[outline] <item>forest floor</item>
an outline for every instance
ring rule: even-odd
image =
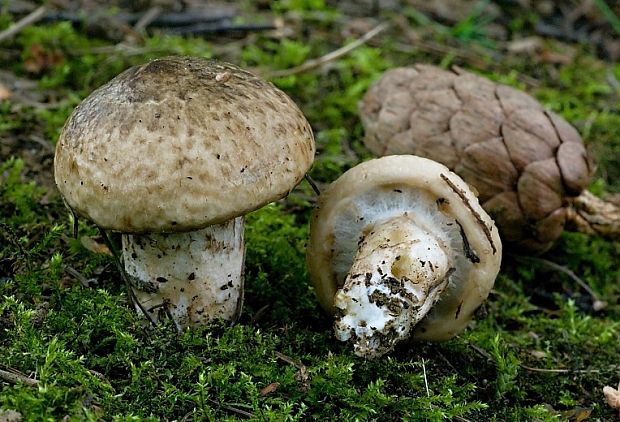
[[[366,360],[355,356],[350,345],[335,341],[330,320],[319,307],[304,264],[309,219],[316,198],[310,186],[303,181],[288,197],[247,216],[246,301],[239,321],[233,327],[221,324],[178,333],[171,322],[151,327],[130,308],[124,283],[96,227],[82,219],[75,239],[71,219],[53,182],[53,150],[63,124],[75,106],[96,88],[129,66],[167,55],[187,55],[216,58],[238,64],[272,81],[298,104],[312,125],[318,149],[311,177],[322,187],[371,154],[363,147],[357,104],[370,84],[389,68],[427,62],[446,68],[454,65],[526,91],[573,124],[580,132],[598,168],[590,190],[601,196],[620,193],[620,6],[613,9],[602,0],[540,1],[292,0],[202,4],[198,1],[124,2],[61,0],[44,5],[23,1],[0,1],[0,420],[50,421],[71,420],[249,420],[611,421],[619,414],[606,403],[602,389],[620,382],[620,242],[567,232],[542,258],[526,258],[507,252],[493,292],[471,328],[452,340],[436,344],[420,342],[403,345],[382,359]],[[3,31],[30,14],[34,18],[12,33]],[[326,55],[362,38],[361,44],[333,57]]]

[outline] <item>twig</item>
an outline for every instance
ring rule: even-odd
[[[133,56],[154,53],[167,52],[171,49],[164,48],[138,47],[122,42],[116,44],[90,48],[83,50],[79,49],[72,51],[75,55],[79,56],[87,54],[100,54],[104,55],[121,54],[128,56]]]
[[[252,325],[257,323],[263,316],[270,307],[270,304],[267,304],[263,306],[252,316],[251,321]]]
[[[42,137],[38,135],[34,134],[33,134],[29,136],[29,140],[36,143],[40,145],[49,153],[54,154],[54,148],[51,143],[47,141]]]
[[[596,369],[586,370],[561,369],[559,368],[549,369],[532,367],[521,364],[520,365],[523,369],[534,372],[551,373],[600,373],[601,371]]]
[[[74,268],[66,264],[63,268],[65,272],[73,277],[79,281],[82,286],[88,288],[92,288],[97,287],[98,283],[97,279],[92,278],[88,279],[84,276],[78,271]]]
[[[153,6],[147,10],[144,14],[136,23],[133,28],[134,31],[141,33],[145,31],[145,29],[159,17],[163,11],[162,6]]]
[[[428,383],[426,371],[425,362],[424,358],[422,358],[422,364],[424,380],[427,397],[430,397],[430,393]]]
[[[198,23],[190,25],[174,27],[166,30],[166,33],[178,35],[197,34],[214,34],[230,32],[240,32],[263,31],[267,31],[277,29],[274,23],[259,24],[233,24],[226,22],[205,22],[203,23]]]
[[[589,370],[569,369],[554,368],[550,369],[532,367],[519,363],[519,367],[532,372],[553,373],[576,373],[574,374],[582,373],[586,374],[591,373],[600,373],[600,370],[593,369]],[[498,365],[495,359],[483,349],[471,343],[467,342],[467,345],[484,357],[491,363]]]
[[[518,255],[513,254],[512,256],[518,260],[524,261],[528,261],[542,264],[560,272],[568,276],[590,295],[593,301],[593,307],[595,311],[599,311],[603,309],[607,306],[607,303],[599,298],[597,294],[580,278],[571,270],[563,266],[543,258]]]
[[[0,379],[9,383],[13,384],[22,383],[29,386],[33,387],[37,387],[39,385],[39,381],[18,373],[2,370],[0,368]]]
[[[299,361],[297,361],[290,357],[280,352],[276,351],[274,351],[274,353],[278,358],[291,365],[294,366],[299,369],[307,369],[307,368],[304,364]]]
[[[467,341],[467,345],[470,347],[480,355],[488,360],[493,363],[495,363],[495,359],[485,350],[478,346],[472,343],[468,342]]]
[[[28,26],[44,18],[47,12],[47,6],[40,6],[29,14],[5,30],[0,33],[0,43],[7,40],[11,38],[17,34],[23,29]]]
[[[221,404],[216,401],[212,399],[208,399],[210,402],[224,409],[251,419],[255,418],[254,414],[235,407],[229,405],[223,404]]]
[[[223,7],[218,9],[212,6],[202,9],[189,9],[183,12],[177,12],[161,13],[152,20],[151,25],[166,28],[189,25],[206,22],[212,22],[229,20],[234,18],[235,14],[232,8],[227,8]],[[58,12],[50,12],[45,17],[45,21],[49,22],[62,21],[67,21],[77,25],[83,23],[83,17],[77,13],[60,11]],[[121,13],[113,15],[114,20],[127,25],[136,25],[139,20],[145,17],[144,13]]]
[[[309,174],[306,173],[304,176],[305,179],[311,187],[317,196],[320,196],[321,193],[316,183]]]
[[[265,75],[268,79],[289,76],[307,72],[319,67],[328,62],[336,60],[348,54],[353,50],[361,46],[382,32],[389,28],[390,24],[386,22],[383,22],[356,40],[338,49],[318,58],[309,60],[296,67],[280,70],[270,72]]]
[[[66,208],[70,211],[72,222],[72,237],[77,240],[79,235],[79,217],[75,210],[69,206],[65,200],[63,198],[63,202]]]

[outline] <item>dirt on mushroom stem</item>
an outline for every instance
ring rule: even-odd
[[[333,302],[337,312],[335,324],[336,337],[342,341],[353,341],[356,354],[369,358],[379,357],[393,349],[398,342],[408,339],[412,328],[427,314],[448,284],[451,264],[447,245],[428,228],[418,226],[410,216],[404,215],[377,224],[359,245],[354,262],[341,289],[337,292]]]

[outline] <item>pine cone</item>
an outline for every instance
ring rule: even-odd
[[[591,179],[593,169],[582,140],[576,129],[558,115],[544,108],[532,97],[520,91],[461,70],[447,71],[428,65],[418,65],[407,68],[397,68],[387,72],[368,91],[359,106],[361,118],[366,131],[365,144],[376,155],[413,154],[430,158],[446,165],[477,190],[483,207],[495,220],[505,242],[534,253],[545,252],[561,234],[568,222],[583,232],[617,235],[620,230],[620,209],[602,201],[585,190]]]

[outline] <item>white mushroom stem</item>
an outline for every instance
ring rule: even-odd
[[[244,261],[243,216],[225,223],[190,232],[169,234],[123,235],[123,257],[126,272],[140,306],[136,305],[140,312],[140,307],[149,313],[151,319],[157,320],[168,316],[172,318],[180,330],[187,327],[201,325],[215,319],[234,320],[240,312],[243,298],[243,269]]]
[[[419,225],[407,214],[376,224],[359,244],[356,256],[343,286],[335,295],[336,321],[334,326],[337,338],[342,341],[352,341],[357,355],[370,358],[380,356],[392,350],[397,342],[408,338],[411,330],[429,311],[447,285],[449,276],[453,271],[447,247],[444,242],[431,231]]]

